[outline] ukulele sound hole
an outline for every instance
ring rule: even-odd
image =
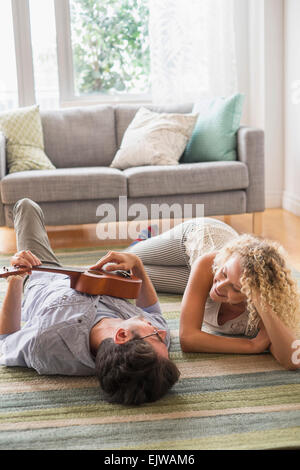
[[[120,270],[110,271],[105,272],[98,270],[92,269],[88,271],[88,272],[92,274],[102,275],[109,274],[115,274],[125,278],[129,278],[131,277],[130,273],[124,270]]]
[[[130,278],[130,274],[126,271],[122,270],[116,270],[115,273],[125,278]]]

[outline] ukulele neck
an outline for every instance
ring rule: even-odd
[[[32,270],[50,272],[63,274],[74,273],[82,273],[86,271],[87,270],[83,268],[67,267],[63,267],[52,265],[38,265],[32,267]]]
[[[48,272],[62,274],[67,275],[70,279],[70,287],[75,288],[76,283],[80,275],[85,272],[85,269],[81,268],[66,267],[62,267],[51,265],[37,265],[39,266],[34,266],[33,265],[32,270],[37,271]]]

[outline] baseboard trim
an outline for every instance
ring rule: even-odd
[[[267,208],[282,208],[283,193],[280,189],[280,191],[266,191],[265,196],[266,209]]]
[[[290,212],[291,212],[297,216],[300,216],[300,197],[294,194],[284,190],[283,194],[282,207]]]

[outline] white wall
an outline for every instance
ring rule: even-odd
[[[265,134],[265,184],[266,208],[281,207],[284,185],[284,103],[283,99],[284,83],[284,0],[235,0],[236,17],[235,22],[237,37],[236,51],[237,55],[239,90],[245,93],[246,98],[242,124],[264,129]]]
[[[265,135],[265,152],[266,158],[265,162],[266,176],[266,207],[282,207],[282,200],[284,185],[284,170],[285,166],[284,151],[284,42],[284,0],[264,0],[264,68],[265,72],[264,81],[264,93],[265,101],[264,105]]]
[[[284,27],[285,49],[285,83],[284,87],[285,109],[285,171],[283,201],[283,207],[299,216],[300,216],[300,46],[300,0],[285,0],[284,5]]]

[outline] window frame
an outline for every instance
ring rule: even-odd
[[[66,107],[106,103],[152,103],[151,94],[117,94],[109,96],[99,93],[99,94],[76,96],[74,88],[74,79],[73,56],[71,37],[71,26],[70,5],[69,0],[53,0],[54,4],[56,35],[57,56],[58,70],[59,96],[59,103],[60,107]],[[11,0],[13,17],[13,26],[14,32],[18,90],[18,98],[19,106],[29,106],[36,103],[34,76],[33,51],[31,39],[30,8],[29,0]]]
[[[74,100],[74,84],[73,61],[71,39],[71,30],[70,15],[69,0],[54,0],[55,20],[56,29],[57,47],[58,77],[60,103]]]
[[[18,95],[18,102],[20,107],[29,106],[36,103],[35,91],[33,61],[33,57],[31,39],[30,19],[29,0],[11,0],[11,5],[12,11],[15,48],[16,67],[17,73]]]

